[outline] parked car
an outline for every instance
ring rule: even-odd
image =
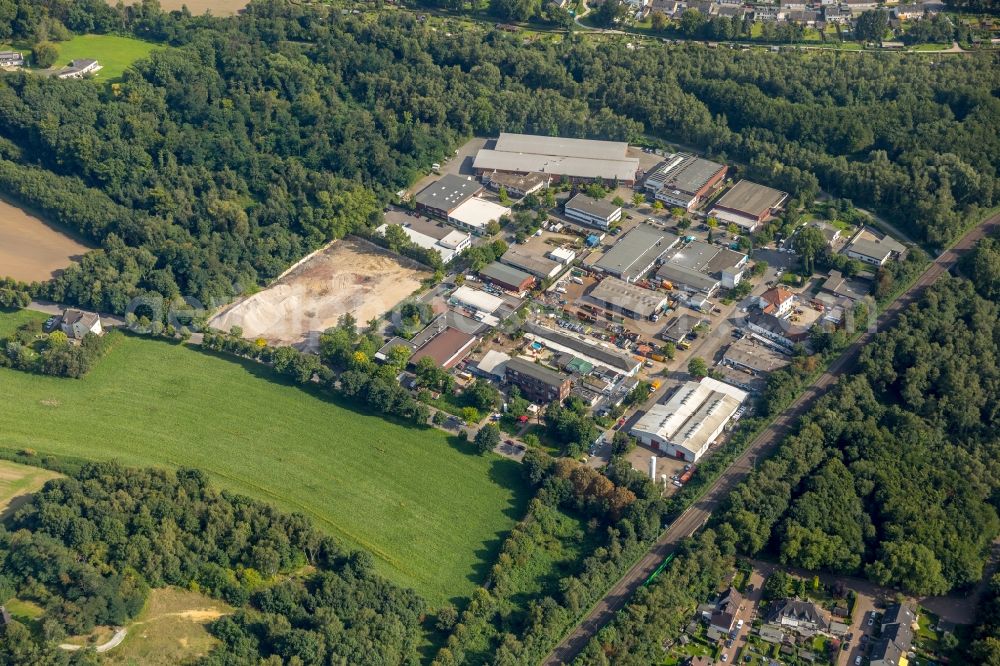
[[[739,619],[737,622],[737,630],[742,629],[742,626],[743,628],[745,622],[743,619]]]
[[[862,662],[862,658],[859,654],[859,656],[857,656],[854,662],[855,666],[860,666]]]
[[[57,317],[53,316],[48,318],[43,325],[43,331],[47,333],[51,332],[55,327],[58,321]]]
[[[846,641],[845,640],[842,644],[842,651],[849,651],[850,647],[850,643]]]
[[[725,648],[732,648],[733,644],[733,640],[732,639],[728,639],[725,643]]]
[[[728,654],[724,653],[723,653],[721,657],[721,661],[723,662],[727,662],[728,660]]]

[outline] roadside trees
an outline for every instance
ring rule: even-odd
[[[475,447],[480,454],[485,454],[494,449],[501,442],[500,429],[494,424],[488,424],[480,429],[476,435],[474,441]]]

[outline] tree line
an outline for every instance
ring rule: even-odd
[[[997,56],[986,54],[935,61],[895,55],[740,52],[692,45],[628,48],[619,40],[524,44],[518,37],[495,31],[438,31],[405,12],[384,13],[374,22],[327,7],[262,0],[234,19],[161,12],[152,4],[99,10],[114,13],[122,31],[172,47],[157,50],[128,69],[114,95],[89,81],[60,81],[23,73],[7,73],[0,94],[0,189],[92,239],[101,246],[59,277],[35,288],[35,294],[120,314],[134,295],[186,295],[212,305],[272,279],[310,250],[348,233],[368,231],[381,223],[381,205],[470,135],[494,135],[501,130],[608,139],[676,141],[747,166],[739,173],[775,185],[806,202],[821,188],[875,209],[929,243],[942,243],[957,234],[963,214],[993,204],[999,139],[993,130],[1000,116],[989,78]]]
[[[14,621],[0,644],[0,661],[17,664],[68,663],[71,657],[52,646],[68,634],[86,633],[99,624],[126,625],[142,608],[150,588],[173,584],[220,598],[237,607],[236,613],[213,622],[209,629],[221,642],[200,664],[255,663],[273,658],[285,663],[416,664],[424,602],[414,593],[394,586],[375,574],[368,553],[344,551],[332,538],[320,534],[303,515],[282,513],[267,505],[212,488],[203,472],[195,470],[129,469],[114,463],[88,463],[71,477],[49,481],[0,533],[0,602],[15,596],[37,603],[46,611],[38,634]]]

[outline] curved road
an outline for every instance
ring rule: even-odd
[[[968,232],[950,249],[941,254],[907,291],[903,292],[879,317],[875,329],[866,331],[831,364],[825,373],[816,380],[744,450],[710,487],[700,499],[680,515],[652,546],[650,550],[606,594],[585,617],[542,662],[547,666],[569,663],[579,654],[594,635],[611,621],[642,584],[674,549],[680,541],[691,536],[704,525],[730,491],[750,473],[758,460],[767,457],[804,413],[811,408],[816,399],[831,389],[840,375],[854,369],[861,349],[870,342],[877,331],[887,329],[901,311],[917,300],[922,291],[953,266],[962,254],[972,248],[978,240],[1000,229],[1000,214],[996,214]]]

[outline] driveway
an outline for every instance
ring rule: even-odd
[[[751,573],[748,582],[748,586],[753,585],[753,590],[744,594],[744,602],[741,606],[737,615],[737,622],[742,619],[744,624],[737,632],[737,636],[733,641],[733,647],[728,649],[724,648],[720,654],[728,654],[728,664],[738,663],[747,648],[747,642],[753,622],[756,618],[762,597],[762,591],[764,576],[755,568]],[[717,664],[723,664],[720,660]]]

